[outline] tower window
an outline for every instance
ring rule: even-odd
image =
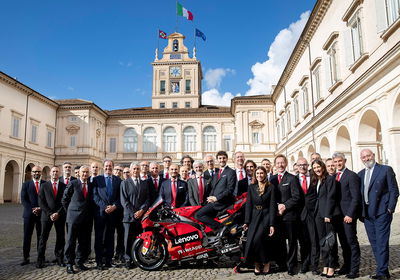
[[[159,107],[160,109],[165,108],[165,102],[164,104],[163,102],[159,104]]]
[[[161,80],[160,83],[160,93],[163,93],[161,94],[165,93],[165,84],[166,86],[165,80]]]
[[[179,44],[177,39],[176,38],[173,42],[173,50],[174,52],[178,52],[179,48]]]
[[[173,102],[172,104],[172,108],[178,108],[178,103],[177,102]]]
[[[188,94],[188,91],[190,94],[191,90],[191,80],[185,80],[185,90]]]
[[[191,107],[191,103],[189,102],[185,102],[185,108],[190,108]]]

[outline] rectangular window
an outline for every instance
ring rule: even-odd
[[[307,114],[305,113],[309,112],[309,97],[307,84],[302,87],[303,99],[303,114]]]
[[[299,110],[298,97],[296,96],[293,101],[293,105],[294,117],[294,122],[296,125],[299,120]]]
[[[53,132],[51,131],[47,131],[47,147],[52,147],[53,145]]]
[[[281,133],[283,139],[286,135],[285,126],[285,120],[284,116],[282,116],[281,123]]]
[[[331,86],[335,84],[338,80],[338,67],[337,48],[337,43],[334,43],[330,49],[328,50],[329,70],[329,86]]]
[[[165,103],[160,103],[159,106],[160,109],[165,108]]]
[[[320,74],[320,66],[319,66],[314,70],[313,74],[314,80],[315,91],[316,97],[316,101],[319,101],[321,97],[321,93]]]
[[[252,117],[259,117],[260,116],[260,112],[258,111],[252,111],[251,114]]]
[[[290,105],[289,105],[286,111],[287,119],[287,125],[288,131],[290,131],[292,126],[291,119]]]
[[[232,147],[231,137],[229,136],[225,136],[224,139],[224,145],[225,151],[231,151]]]
[[[75,147],[76,145],[76,135],[71,135],[70,138],[70,147]]]
[[[173,102],[172,104],[172,108],[178,108],[178,103],[177,102]]]
[[[70,122],[77,122],[78,121],[78,117],[76,116],[69,116],[68,119]]]
[[[363,51],[362,37],[361,22],[360,16],[357,14],[352,20],[350,23],[351,40],[352,48],[352,59],[353,63],[355,61],[362,55]]]
[[[252,135],[252,143],[254,144],[258,144],[262,141],[260,141],[260,136],[259,132],[253,132]]]
[[[385,0],[386,2],[386,6],[387,24],[389,26],[391,25],[399,18],[400,14],[400,0]]]
[[[191,107],[191,103],[189,102],[185,102],[185,108],[190,108]]]
[[[20,126],[21,118],[14,116],[12,118],[12,136],[18,138],[20,137]]]
[[[160,93],[163,93],[161,94],[165,93],[165,87],[166,83],[165,80],[161,80],[160,83]]]
[[[36,125],[32,125],[31,128],[31,142],[33,143],[37,143],[37,138],[38,126]]]
[[[185,91],[187,92],[191,92],[191,80],[186,80],[185,83]]]
[[[109,147],[109,152],[111,153],[115,153],[116,151],[116,138],[110,138]]]

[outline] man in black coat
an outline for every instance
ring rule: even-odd
[[[90,239],[88,239],[88,232],[90,232],[92,224],[94,203],[93,202],[93,189],[92,184],[88,181],[89,175],[89,166],[80,166],[80,178],[69,182],[64,192],[62,200],[62,204],[67,214],[66,218],[67,230],[67,236],[65,250],[65,255],[67,262],[67,273],[71,274],[75,273],[73,267],[76,258],[78,268],[83,271],[89,269],[84,264],[88,257],[90,252]],[[76,244],[76,240],[78,243],[77,251],[75,254]]]
[[[95,221],[95,249],[97,268],[98,269],[103,271],[104,267],[108,268],[112,266],[112,258],[114,254],[114,239],[117,221],[122,219],[122,206],[120,202],[120,189],[121,179],[114,175],[112,175],[114,164],[112,160],[105,160],[103,166],[104,174],[100,176],[96,176],[93,180],[93,197],[96,207],[94,215]],[[105,257],[105,263],[103,263],[103,257]]]
[[[216,232],[221,228],[221,224],[214,220],[219,211],[223,210],[234,202],[233,193],[234,192],[237,180],[236,177],[236,173],[234,170],[227,166],[228,154],[224,151],[219,151],[216,156],[220,166],[218,173],[213,181],[213,186],[209,196],[207,198],[208,203],[195,214],[196,219],[210,227]]]
[[[38,257],[36,268],[43,268],[45,259],[46,244],[52,227],[54,223],[56,234],[56,241],[54,253],[59,266],[65,266],[64,261],[65,231],[66,214],[61,202],[66,186],[65,184],[59,181],[59,175],[60,171],[58,167],[52,167],[50,172],[51,180],[44,182],[41,186],[39,193],[39,205],[42,211],[41,217],[42,231],[39,244]]]
[[[356,173],[346,168],[346,159],[344,153],[336,152],[332,157],[337,170],[336,179],[338,186],[338,201],[340,201],[341,217],[342,220],[334,223],[335,230],[337,231],[343,254],[344,263],[342,267],[339,271],[339,274],[347,274],[346,277],[350,279],[354,279],[359,277],[360,257],[360,249],[357,234],[357,222],[361,209],[361,184],[360,179]]]
[[[206,198],[210,195],[209,194],[212,188],[211,182],[212,182],[211,176],[206,179],[203,173],[204,163],[201,161],[196,160],[193,164],[194,169],[196,173],[195,178],[190,178],[188,181],[188,192],[189,202],[190,206],[205,205],[207,202]]]
[[[137,163],[132,163],[130,169],[131,173],[131,177],[121,183],[121,202],[123,209],[124,239],[125,253],[124,255],[126,268],[131,268],[132,262],[132,258],[131,253],[132,245],[137,235],[141,233],[142,229],[140,221],[143,215],[147,210],[149,206],[149,180],[140,180],[140,165]]]
[[[235,189],[233,193],[234,196],[238,196],[246,192],[247,192],[248,186],[248,181],[247,174],[245,168],[245,157],[243,152],[239,151],[238,151],[234,153],[234,158],[236,177],[237,179]]]
[[[151,162],[149,166],[150,171],[150,175],[148,179],[149,193],[149,206],[151,206],[159,195],[161,186],[163,181],[166,180],[160,175],[159,168],[159,164],[156,162]]]
[[[187,183],[184,181],[179,179],[178,175],[179,173],[179,168],[177,164],[172,164],[169,168],[168,172],[170,179],[163,181],[160,190],[160,195],[166,205],[175,208],[183,207],[188,205],[188,196]]]
[[[62,167],[63,169],[63,174],[59,179],[60,181],[66,185],[68,185],[72,180],[76,180],[77,178],[73,176],[72,175],[72,166],[71,162],[64,162]]]
[[[40,185],[46,181],[40,179],[42,170],[41,166],[34,166],[31,171],[33,179],[23,183],[21,191],[21,201],[23,205],[24,209],[23,214],[24,224],[23,253],[23,260],[20,265],[25,265],[30,263],[29,257],[30,253],[31,241],[34,229],[36,228],[37,241],[37,245],[39,248],[39,244],[41,232],[41,223],[40,219],[41,211],[38,201],[38,197]]]
[[[276,198],[278,205],[278,213],[277,226],[281,233],[281,234],[276,235],[280,237],[278,248],[278,252],[282,252],[278,258],[277,262],[281,270],[285,270],[287,265],[288,274],[292,276],[295,274],[294,270],[297,263],[297,234],[299,230],[298,225],[300,211],[303,209],[304,201],[304,197],[301,191],[298,179],[293,175],[286,171],[287,163],[287,159],[283,154],[275,156],[274,163],[275,167],[278,173],[271,179],[271,183],[276,186]],[[287,239],[289,248],[287,250],[285,238]]]

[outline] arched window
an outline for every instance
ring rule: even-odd
[[[179,50],[179,44],[177,39],[176,38],[173,42],[173,51],[176,52]]]
[[[163,151],[166,152],[176,152],[176,132],[174,128],[172,127],[168,127],[164,130],[163,135]]]
[[[216,129],[212,126],[208,126],[203,129],[203,135],[204,151],[211,152],[215,152],[216,150],[216,142],[217,136]]]
[[[124,152],[137,152],[137,148],[138,140],[137,134],[134,128],[129,128],[125,130],[123,138],[124,148]]]
[[[191,126],[184,128],[183,132],[184,140],[183,138],[184,144],[184,152],[195,152],[196,150],[196,130]]]
[[[157,137],[155,128],[151,127],[149,127],[145,129],[143,133],[143,152],[148,153],[155,153],[157,152],[157,148],[156,143]]]

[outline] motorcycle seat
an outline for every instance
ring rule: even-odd
[[[225,218],[228,214],[229,216],[229,214],[228,210],[233,209],[234,205],[229,205],[227,206],[218,212],[216,216],[218,220]]]

